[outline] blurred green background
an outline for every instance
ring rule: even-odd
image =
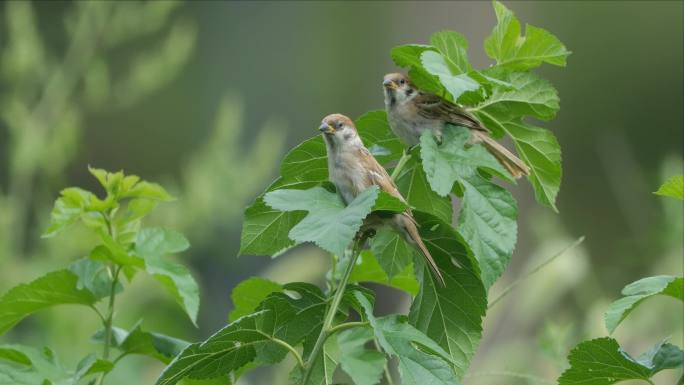
[[[127,328],[143,317],[145,327],[193,341],[207,336],[227,322],[231,289],[244,278],[257,274],[281,282],[300,280],[321,283],[329,261],[314,247],[302,247],[274,260],[264,257],[237,257],[242,209],[270,182],[286,149],[315,134],[318,121],[328,113],[339,112],[356,117],[368,110],[382,108],[381,75],[396,70],[388,54],[394,45],[426,42],[431,33],[443,29],[457,30],[469,38],[471,60],[477,68],[489,65],[481,45],[496,21],[490,2],[189,2],[9,2],[0,4],[0,292],[85,255],[92,240],[85,230],[75,228],[54,239],[40,240],[53,201],[63,187],[74,185],[99,191],[95,180],[87,173],[87,165],[133,173],[163,184],[180,199],[161,207],[151,221],[185,232],[193,247],[180,258],[191,267],[203,293],[198,330],[151,280],[137,279],[121,300],[115,324]],[[573,52],[566,69],[543,67],[540,72],[559,89],[562,109],[556,120],[542,124],[555,132],[563,149],[564,176],[556,214],[535,204],[530,186],[523,182],[513,191],[520,203],[519,240],[510,268],[493,290],[494,295],[514,279],[583,234],[586,241],[528,280],[491,311],[486,318],[484,337],[466,384],[514,384],[551,383],[564,368],[567,351],[583,338],[605,336],[602,313],[625,284],[648,275],[683,273],[683,203],[651,194],[669,175],[683,172],[683,3],[674,1],[624,2],[506,2],[520,20],[551,30]],[[1,341],[52,346],[72,366],[90,348],[87,331],[97,329],[97,319],[76,307],[67,306],[39,313],[23,322]],[[663,297],[637,309],[615,335],[631,354],[641,353],[662,338],[683,345],[683,306]],[[151,384],[162,366],[144,358],[127,358],[109,378],[108,383]],[[246,384],[283,384],[288,368],[284,366],[255,373],[241,380]],[[389,289],[378,288],[383,298],[380,312],[407,308],[406,298]],[[525,373],[535,378],[503,377],[501,372]],[[673,383],[666,373],[655,378],[660,383]]]

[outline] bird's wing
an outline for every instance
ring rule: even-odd
[[[361,148],[359,151],[359,159],[366,173],[367,185],[376,185],[383,191],[406,203],[406,201],[403,197],[387,172],[370,153],[366,148]]]
[[[482,131],[488,131],[474,116],[461,107],[438,96],[437,95],[421,92],[414,99],[419,114],[425,118],[432,119],[442,120],[448,123]]]

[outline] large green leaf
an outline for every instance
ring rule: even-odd
[[[195,325],[199,308],[199,287],[188,269],[183,265],[169,261],[163,257],[168,254],[179,253],[189,248],[189,243],[182,234],[169,229],[161,228],[147,228],[139,231],[135,246],[135,254],[144,258],[145,270],[157,280],[174,298],[185,311]]]
[[[366,349],[364,345],[373,340],[374,336],[372,329],[367,327],[361,327],[350,330],[344,331],[331,337],[330,342],[327,346],[328,356],[337,357],[341,367],[350,377],[356,385],[373,385],[378,384],[383,373],[384,366],[386,362],[385,356],[381,352]]]
[[[381,228],[371,241],[371,249],[378,262],[385,272],[390,280],[404,271],[408,265],[412,264],[412,258],[414,254],[414,248],[406,242],[403,239],[395,230],[388,228]]]
[[[372,304],[362,295],[356,292],[357,301],[361,302],[379,345],[384,352],[397,358],[403,385],[421,385],[426,384],[443,385],[454,385],[454,373],[451,366],[451,357],[434,341],[420,331],[409,324],[405,316],[393,315],[377,318],[373,314]]]
[[[443,56],[447,61],[453,73],[456,74],[466,73],[472,70],[472,68],[469,62],[467,53],[468,45],[466,38],[458,32],[450,31],[441,31],[431,35],[430,42]]]
[[[641,356],[639,360],[635,360],[621,348],[615,339],[604,337],[582,342],[571,351],[568,357],[570,368],[565,371],[558,380],[559,385],[608,385],[627,380],[647,380],[660,370],[679,367],[684,363],[684,353],[674,345],[663,343],[658,344],[655,348]]]
[[[478,175],[478,169],[498,175],[507,180],[512,181],[512,177],[501,165],[481,144],[467,145],[471,135],[470,130],[464,127],[456,126],[450,126],[443,132],[443,142],[440,146],[435,142],[430,132],[423,133],[420,137],[422,165],[432,190],[442,196],[447,196],[452,190],[454,183],[459,180]]]
[[[413,295],[417,295],[419,286],[414,273],[413,264],[408,265],[402,272],[396,275],[390,280],[385,272],[380,265],[373,253],[368,250],[364,250],[359,256],[357,260],[357,264],[352,272],[349,282],[353,283],[358,282],[371,282],[378,283],[399,289]],[[340,265],[338,268],[342,268]]]
[[[91,292],[97,298],[103,298],[111,294],[112,286],[112,279],[107,268],[107,265],[99,261],[93,260],[89,258],[83,258],[73,262],[68,269],[77,276],[78,280],[76,286],[76,290],[85,289]],[[119,282],[115,288],[115,294],[123,290],[123,286]]]
[[[78,304],[91,306],[100,299],[87,289],[83,283],[79,290],[79,277],[74,272],[65,269],[49,273],[27,284],[22,284],[11,289],[0,298],[0,335],[4,333],[25,317],[32,313],[52,306],[64,304]]]
[[[234,308],[229,315],[229,320],[234,321],[239,318],[253,312],[259,305],[266,298],[272,293],[277,292],[281,292],[283,289],[282,285],[266,279],[258,277],[252,277],[238,284],[233,290],[231,294],[231,298],[233,302]]]
[[[275,363],[283,359],[288,351],[283,346],[282,341],[294,346],[304,340],[306,354],[306,340],[315,339],[322,323],[326,304],[324,295],[313,284],[293,283],[284,286],[284,290],[295,292],[297,299],[281,292],[274,292],[260,304],[255,313],[239,318],[216,333],[203,342],[190,345],[173,360],[157,380],[157,384],[174,384],[186,377],[201,379],[223,376],[242,367],[255,360],[257,364]]]
[[[322,137],[316,136],[305,141],[287,153],[281,165],[281,176],[286,179],[296,178],[300,181],[313,182],[323,182],[328,180],[327,152]]]
[[[453,69],[454,65],[450,66],[444,56],[437,52],[433,51],[426,51],[421,54],[421,63],[426,72],[437,77],[441,83],[450,95],[449,100],[456,101],[465,93],[474,91],[480,89],[480,84],[466,73],[454,74]]]
[[[624,297],[610,304],[604,316],[606,327],[611,335],[617,327],[629,314],[633,310],[644,300],[657,295],[664,295],[673,297],[684,301],[684,279],[680,277],[661,275],[662,276],[647,277],[629,284],[623,288],[622,293]]]
[[[514,198],[507,190],[476,175],[459,181],[463,191],[462,205],[459,217],[459,231],[480,263],[481,277],[487,291],[504,272],[511,258],[517,239],[517,204]]]
[[[366,113],[357,119],[355,123],[358,133],[364,144],[380,163],[384,163],[389,161],[398,159],[401,157],[404,146],[396,136],[392,132],[389,126],[385,110],[374,110]]]
[[[669,178],[654,194],[665,196],[673,197],[684,201],[684,176],[680,175]]]
[[[452,203],[450,198],[440,196],[431,189],[422,166],[417,159],[417,152],[405,165],[403,170],[397,178],[396,181],[397,186],[405,198],[409,205],[418,210],[426,212],[436,216],[446,222],[451,222],[453,214]]]
[[[556,37],[547,31],[530,25],[526,25],[526,36],[520,36],[520,23],[511,11],[498,1],[494,1],[494,7],[497,19],[497,24],[488,38],[484,41],[484,47],[488,56],[496,60],[499,66],[515,70],[522,71],[537,67],[544,62],[559,66],[565,66],[567,57],[570,53]]]
[[[415,216],[420,226],[421,236],[444,276],[446,286],[442,288],[426,265],[421,263],[421,269],[415,269],[422,288],[412,303],[409,315],[410,323],[424,333],[447,351],[453,364],[457,378],[462,378],[481,340],[482,322],[487,306],[486,291],[480,279],[476,261],[469,255],[462,239],[449,224],[427,214],[416,212]],[[453,261],[457,262],[461,267],[456,266]]]
[[[305,217],[307,213],[301,212],[286,212],[274,209],[270,207],[264,202],[263,197],[258,197],[254,203],[245,210],[241,238],[239,255],[249,254],[254,255],[276,255],[294,245],[296,243],[287,236],[291,228]]]
[[[556,197],[559,191],[562,177],[561,156],[561,149],[553,133],[548,130],[520,122],[507,122],[502,125],[506,133],[513,139],[518,153],[522,159],[530,168],[528,179],[534,188],[536,201],[557,211],[555,203]]]
[[[309,213],[304,219],[291,228],[288,234],[291,239],[297,242],[312,242],[325,250],[337,255],[343,255],[345,249],[351,242],[361,225],[363,220],[371,211],[378,196],[378,188],[374,186],[367,189],[360,194],[346,207],[337,194],[328,191],[321,187],[317,187],[307,190],[289,190],[285,189],[273,191],[266,194],[264,199],[267,204],[275,209],[283,211],[308,211]]]
[[[495,84],[492,89],[492,95],[472,109],[483,121],[488,117],[496,122],[505,122],[526,116],[531,116],[543,120],[551,120],[559,109],[559,98],[555,89],[549,82],[529,72],[514,72],[501,75],[501,80],[512,85],[511,87]],[[501,132],[495,124],[486,126],[494,132],[496,136],[500,136]]]
[[[139,321],[130,331],[116,327],[112,327],[111,346],[120,350],[124,355],[135,354],[149,356],[167,364],[184,349],[190,345],[190,343],[182,340],[158,333],[143,331]],[[102,343],[104,342],[104,331],[100,330],[94,335],[93,340]]]

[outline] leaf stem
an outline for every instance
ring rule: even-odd
[[[391,178],[394,182],[399,175],[405,165],[411,157],[411,154],[405,149],[404,148],[402,155],[393,171],[391,175]]]
[[[329,336],[341,331],[352,328],[357,327],[369,326],[369,322],[365,321],[359,321],[357,322],[349,322],[340,324],[333,327],[329,329],[328,336]]]
[[[305,371],[302,384],[307,385],[311,376],[313,367],[316,360],[322,349],[326,339],[330,335],[333,328],[331,327],[345,291],[349,278],[359,256],[361,247],[366,238],[365,234],[358,237],[353,244],[349,263],[346,268],[338,284],[330,306],[327,310],[321,330],[309,357],[304,367]]]
[[[387,383],[389,385],[394,385],[394,384],[389,368],[389,362],[390,361],[386,360],[384,366],[383,371],[384,369],[384,376],[386,377]],[[377,351],[382,352],[382,351],[378,342],[377,338],[374,338],[373,341],[375,347]]]
[[[517,279],[507,287],[501,291],[501,293],[490,302],[488,308],[489,309],[493,308],[497,303],[507,295],[522,282],[531,276],[536,273],[556,259],[561,256],[568,251],[574,248],[579,245],[586,239],[582,236],[558,252],[545,260],[541,263],[525,274]]]
[[[280,339],[272,337],[268,337],[272,340],[271,341],[276,343],[284,347],[289,350],[296,359],[298,364],[301,368],[305,368],[305,365],[301,356],[293,346],[286,342]]]

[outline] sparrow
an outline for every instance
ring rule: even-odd
[[[319,128],[326,145],[328,161],[329,179],[335,186],[342,200],[348,205],[359,194],[371,186],[377,186],[382,190],[405,203],[406,201],[389,175],[364,145],[352,120],[342,114],[331,114],[324,118]],[[388,225],[400,234],[404,239],[421,253],[441,285],[445,287],[445,281],[434,260],[421,238],[418,231],[416,222],[412,215],[411,210],[407,208],[404,212],[382,217],[378,214],[371,214],[366,220],[364,226],[377,227]]]
[[[530,171],[528,166],[520,159],[489,135],[489,130],[471,114],[461,107],[438,96],[418,90],[410,81],[408,77],[398,72],[385,75],[383,82],[385,106],[391,130],[404,142],[410,146],[418,144],[421,134],[426,130],[430,130],[437,141],[441,144],[442,132],[447,124],[462,126],[470,129],[472,133],[471,143],[482,143],[493,156],[516,178],[529,175]]]

